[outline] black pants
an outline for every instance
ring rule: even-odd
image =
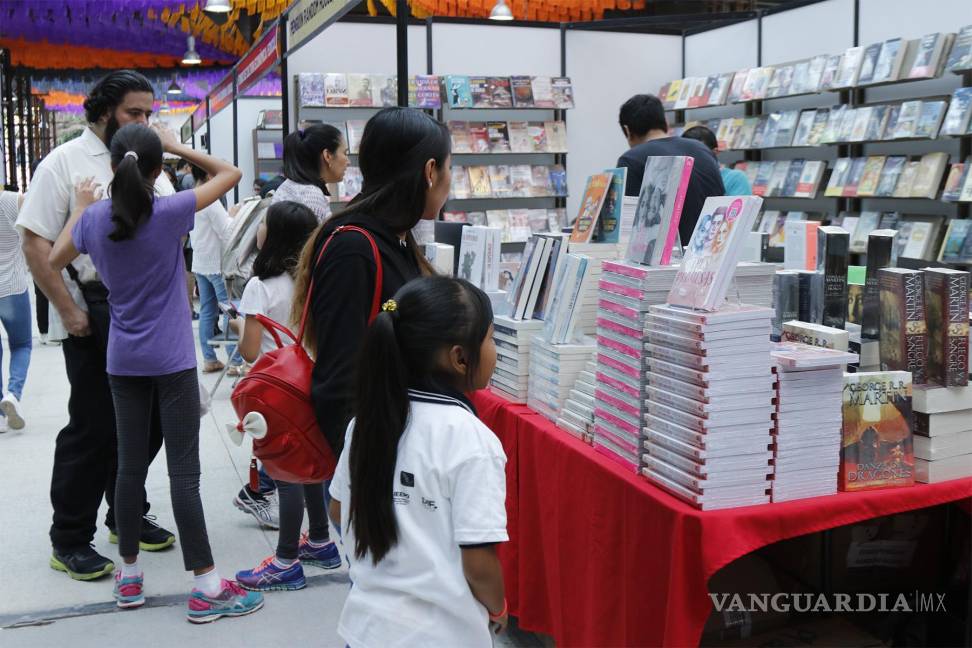
[[[198,379],[194,368],[161,376],[109,376],[115,408],[118,433],[118,472],[115,496],[120,556],[127,558],[138,555],[145,479],[150,462],[150,433],[154,412],[160,412],[161,426],[164,438],[172,504],[186,570],[202,569],[213,565],[199,489],[200,470],[199,449],[200,409]]]
[[[67,375],[71,388],[68,404],[69,422],[59,433],[56,440],[50,495],[53,508],[53,522],[49,533],[54,549],[65,550],[86,546],[92,542],[97,524],[97,515],[103,497],[107,500],[109,507],[105,523],[110,528],[115,528],[113,507],[117,465],[117,445],[114,408],[106,370],[106,353],[110,317],[106,299],[89,299],[89,317],[92,335],[82,338],[70,336],[62,345]],[[153,411],[149,451],[149,463],[155,456],[163,443],[157,407]],[[149,506],[146,500],[143,511],[148,512]]]
[[[36,318],[39,333],[43,335],[47,335],[49,330],[49,312],[48,308],[49,304],[47,297],[35,282],[34,287],[35,298]]]
[[[324,492],[324,484],[296,484],[276,480],[279,503],[279,516],[280,520],[276,556],[290,561],[298,558],[300,534],[305,504],[307,509],[309,522],[308,537],[315,542],[326,542],[329,538],[329,531]]]

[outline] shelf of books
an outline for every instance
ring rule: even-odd
[[[755,194],[766,198],[774,208],[758,224],[758,231],[768,235],[769,258],[780,260],[785,243],[786,220],[813,220],[852,228],[855,239],[865,238],[877,220],[895,220],[900,248],[909,254],[921,251],[916,260],[958,263],[959,255],[945,254],[950,220],[969,218],[972,195],[972,175],[969,171],[972,148],[972,28],[969,24],[957,34],[934,33],[912,40],[897,38],[798,61],[672,81],[661,88],[659,96],[678,124],[672,129],[677,136],[690,126],[705,125],[716,135],[722,160],[745,172]],[[944,95],[941,81],[922,97],[923,82],[951,77],[959,87]],[[869,90],[901,86],[902,98],[888,100],[886,89],[875,102],[869,99]]]
[[[435,112],[448,126],[452,142],[452,190],[441,219],[500,228],[509,263],[518,255],[530,233],[562,230],[567,224],[564,206],[567,194],[566,163],[567,148],[566,111],[574,106],[570,78],[534,76],[493,77],[454,75],[416,75],[409,78],[409,105]],[[344,204],[361,189],[360,171],[354,164],[367,118],[385,106],[396,105],[396,77],[376,74],[304,73],[296,77],[299,123],[326,122],[337,126],[346,136],[352,160],[344,181],[331,190],[334,203]]]

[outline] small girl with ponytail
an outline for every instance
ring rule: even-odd
[[[143,574],[138,561],[143,492],[149,461],[149,432],[153,409],[158,409],[166,452],[172,502],[185,568],[195,573],[195,587],[188,598],[188,620],[197,624],[251,613],[263,606],[262,594],[244,591],[237,583],[219,578],[212,557],[199,490],[200,467],[199,454],[200,399],[190,309],[187,296],[182,241],[193,227],[195,212],[211,204],[240,181],[241,172],[229,164],[182,145],[170,130],[160,127],[156,132],[141,124],[128,124],[116,132],[109,146],[114,175],[110,185],[110,199],[94,202],[90,184],[84,186],[88,195],[81,201],[55,244],[49,261],[59,272],[81,253],[89,254],[107,291],[111,320],[107,351],[107,371],[113,400],[118,442],[118,469],[114,503],[122,568],[116,572],[114,594],[118,607],[132,608],[144,605]],[[203,168],[213,179],[190,190],[158,198],[152,188],[162,169],[163,151],[178,155]]]
[[[496,352],[492,337],[492,312],[488,296],[468,282],[446,277],[428,277],[410,281],[389,300],[367,332],[359,356],[354,413],[330,489],[332,518],[344,528],[343,542],[349,553],[352,587],[341,615],[338,632],[351,647],[372,646],[460,645],[490,648],[490,626],[497,632],[506,627],[507,611],[502,575],[494,545],[507,540],[505,505],[505,454],[498,439],[478,418],[464,392],[486,387],[495,366]]]

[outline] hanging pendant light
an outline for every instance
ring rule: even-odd
[[[159,114],[168,114],[171,110],[170,106],[167,100],[164,99],[160,105],[159,110]]]
[[[499,21],[510,21],[514,19],[514,17],[510,8],[506,3],[505,0],[498,0],[490,12],[489,19]]]
[[[206,4],[203,11],[209,13],[228,13],[232,11],[232,7],[231,0],[207,0]]]
[[[200,56],[196,51],[194,46],[195,44],[195,40],[193,36],[187,36],[187,50],[183,56],[182,64],[187,65],[199,65],[202,61]]]
[[[175,95],[182,94],[182,88],[178,84],[175,78],[174,78],[168,87],[167,94],[171,95]]]

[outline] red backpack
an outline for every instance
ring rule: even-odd
[[[244,432],[253,437],[253,452],[270,476],[281,481],[296,483],[317,483],[331,478],[336,467],[337,458],[319,428],[311,398],[311,379],[314,363],[302,345],[313,287],[311,277],[297,336],[284,326],[259,314],[256,318],[272,336],[278,348],[261,355],[248,373],[233,390],[231,400],[240,422],[231,433],[237,443],[241,443]],[[375,285],[369,324],[378,314],[383,276],[381,259],[376,242],[370,233],[361,227],[339,226],[324,243],[315,262],[315,269],[337,233],[355,231],[365,236],[371,246],[376,265]],[[294,343],[284,346],[278,331],[290,338]]]

